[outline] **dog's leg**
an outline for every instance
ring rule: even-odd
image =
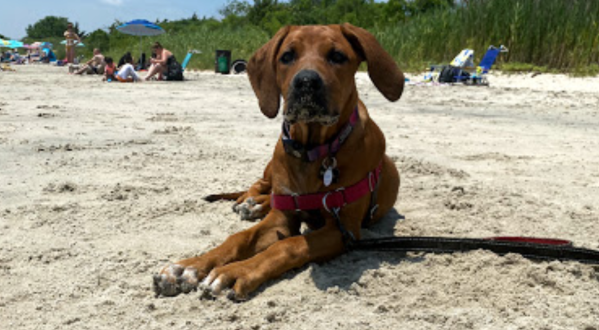
[[[208,202],[212,202],[224,200],[229,201],[235,201],[246,194],[247,194],[247,191],[243,191],[241,192],[227,193],[217,194],[213,194],[203,197],[204,200]]]
[[[269,248],[249,259],[214,268],[201,284],[215,295],[229,288],[233,289],[229,297],[238,300],[244,300],[265,281],[276,278],[289,270],[300,267],[312,261],[325,261],[342,254],[345,250],[341,232],[331,219],[325,227],[305,235],[295,236],[274,243]]]
[[[272,187],[271,178],[271,162],[269,162],[263,173],[263,177],[253,184],[246,192],[242,192],[210,195],[205,197],[204,200],[211,202],[222,200],[236,200],[236,204],[233,206],[233,210],[240,215],[241,220],[254,220],[264,218],[270,211],[270,195]]]
[[[172,296],[182,292],[187,293],[195,289],[200,281],[206,277],[214,268],[219,267],[238,261],[247,259],[264,250],[280,240],[299,234],[300,221],[288,219],[283,212],[274,210],[263,220],[251,228],[233,235],[226,239],[224,243],[216,248],[200,256],[179,261],[173,264],[166,265],[154,278],[154,289],[157,295]]]
[[[240,196],[237,200],[233,210],[239,214],[242,220],[253,220],[262,218],[270,212],[270,195],[272,188],[271,172],[272,170],[271,165],[272,161],[269,161],[263,173],[263,177],[252,185],[245,195]]]
[[[266,179],[262,178],[255,182],[246,193],[238,198],[232,209],[240,215],[241,220],[256,220],[262,218],[270,212],[270,202],[271,182]]]

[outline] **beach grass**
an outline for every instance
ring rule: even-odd
[[[431,64],[447,63],[464,48],[475,49],[475,63],[479,62],[489,45],[505,45],[510,51],[500,55],[497,61],[501,68],[514,71],[566,72],[581,75],[596,75],[599,62],[599,0],[471,0],[468,5],[428,12],[391,25],[387,24],[368,28],[404,70],[415,72],[421,71]],[[172,31],[160,36],[142,38],[143,51],[149,56],[151,43],[159,41],[182,61],[189,49],[202,50],[201,54],[194,55],[189,68],[202,69],[214,69],[215,50],[232,50],[232,59],[249,59],[253,53],[271,37],[269,33],[252,25],[230,26],[223,24],[206,24],[201,22],[195,25],[191,24],[184,30]],[[139,56],[139,38],[113,31],[110,35],[110,48],[107,53],[116,59],[129,50],[135,57]],[[83,52],[89,57],[92,45]]]

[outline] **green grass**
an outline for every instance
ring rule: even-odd
[[[232,50],[232,61],[239,58],[248,60],[259,47],[268,41],[270,37],[266,32],[253,28],[231,28],[221,27],[216,29],[206,26],[197,26],[182,33],[168,33],[155,37],[142,37],[142,50],[149,59],[151,45],[156,41],[160,42],[165,48],[173,52],[173,53],[181,63],[189,50],[201,50],[202,54],[194,54],[189,64],[189,68],[196,69],[214,69],[215,54],[216,50]],[[130,51],[136,59],[140,53],[140,44],[139,37],[134,37],[121,34],[117,37],[112,37],[110,41],[110,50],[104,54],[118,60],[125,52]]]
[[[475,49],[475,63],[479,62],[489,45],[504,45],[509,48],[509,53],[499,54],[497,65],[509,71],[567,72],[576,75],[597,75],[599,71],[599,0],[470,0],[470,6],[429,12],[394,24],[368,28],[405,71],[421,71],[429,65],[447,63],[464,48]],[[247,59],[271,37],[268,33],[253,26],[228,27],[223,24],[191,25],[183,31],[169,33],[156,37],[143,37],[142,42],[144,52],[149,55],[150,45],[155,41],[159,41],[182,61],[188,49],[198,49],[204,53],[194,55],[189,68],[214,69],[214,54],[217,49],[232,50],[232,60],[239,58]],[[137,58],[139,52],[139,38],[115,32],[110,35],[110,49],[107,54],[117,59],[128,50]],[[88,58],[92,51],[86,48],[85,54]]]
[[[502,44],[509,48],[509,53],[501,54],[498,59],[499,63],[527,63],[553,70],[572,72],[588,67],[599,62],[599,0],[470,0],[471,6],[429,13],[391,27],[386,27],[372,30],[379,40],[400,64],[410,69],[417,69],[429,63],[447,63],[464,48],[474,49],[477,63],[490,44],[497,46]],[[593,70],[581,70],[593,74]]]

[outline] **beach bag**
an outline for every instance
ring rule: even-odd
[[[167,60],[166,71],[164,74],[165,78],[165,80],[170,81],[182,81],[183,79],[183,69],[181,65],[179,64],[174,56],[170,56]]]
[[[457,77],[461,77],[462,79],[469,76],[469,73],[465,71],[458,67],[455,67],[451,65],[446,65],[448,66],[443,66],[439,74],[438,78],[438,82],[445,83],[451,83],[456,82],[459,80],[455,78]]]

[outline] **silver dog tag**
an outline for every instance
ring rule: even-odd
[[[328,167],[325,172],[323,178],[324,185],[328,187],[331,184],[333,180],[333,169],[330,167]]]

